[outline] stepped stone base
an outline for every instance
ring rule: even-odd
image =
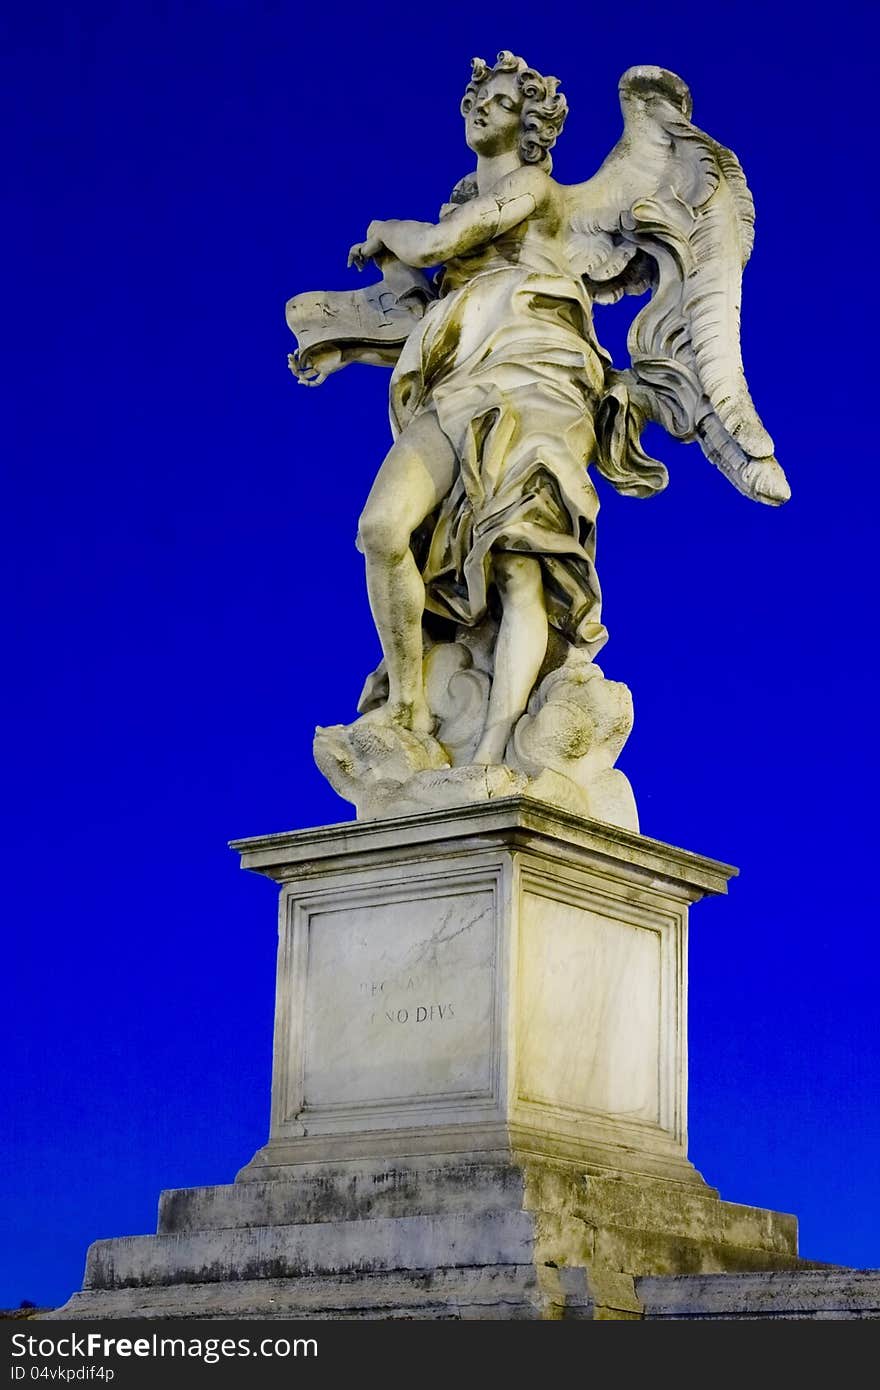
[[[708,1187],[599,1171],[527,1155],[493,1158],[456,1156],[454,1161],[421,1159],[408,1163],[366,1162],[313,1166],[286,1179],[166,1192],[161,1196],[158,1235],[96,1241],[89,1251],[83,1290],[49,1318],[173,1317],[178,1318],[270,1318],[632,1319],[643,1316],[636,1281],[640,1275],[798,1269],[796,1221],[790,1216],[724,1202]],[[653,1295],[666,1280],[652,1280]]]
[[[237,842],[244,865],[279,884],[279,940],[272,1106],[269,1140],[229,1185],[163,1193],[157,1235],[97,1241],[89,1250],[83,1289],[51,1318],[637,1319],[647,1317],[745,1317],[750,1307],[795,1309],[793,1316],[832,1316],[822,1308],[869,1307],[872,1290],[834,1300],[835,1269],[804,1284],[794,1217],[720,1201],[687,1158],[687,943],[689,907],[705,895],[725,892],[731,866],[519,797],[378,821],[324,827]]]
[[[880,1270],[831,1269],[753,1274],[683,1276],[639,1279],[635,1283],[645,1319],[753,1320],[762,1319],[789,1320],[851,1320],[880,1319]]]

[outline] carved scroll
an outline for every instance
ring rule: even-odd
[[[393,366],[410,332],[422,318],[429,303],[435,296],[435,291],[421,271],[405,265],[394,257],[388,256],[376,262],[384,275],[379,282],[361,290],[308,292],[294,296],[286,304],[286,321],[297,340],[298,348],[288,358],[290,369],[302,384],[319,385],[332,373],[351,362]]]

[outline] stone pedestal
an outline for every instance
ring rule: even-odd
[[[281,885],[274,1069],[270,1138],[230,1186],[164,1193],[156,1236],[98,1241],[89,1252],[84,1289],[57,1316],[598,1318],[641,1317],[636,1277],[797,1268],[795,1219],[722,1202],[687,1159],[687,922],[690,903],[726,889],[731,867],[519,797],[462,808],[237,841],[244,867],[268,875]]]
[[[281,884],[271,1137],[238,1179],[288,1177],[289,1165],[405,1155],[525,1152],[700,1184],[686,1156],[687,1062],[687,906],[705,894],[724,892],[733,868],[518,798],[448,811],[236,842],[244,867],[265,874]]]

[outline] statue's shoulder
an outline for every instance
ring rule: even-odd
[[[561,199],[565,193],[565,188],[538,166],[524,163],[512,173],[504,176],[492,190],[492,194],[502,193],[508,196],[520,196],[529,192],[540,204],[550,199]],[[443,206],[442,215],[446,215],[461,206],[479,197],[476,171],[460,179],[451,192],[448,200]]]
[[[556,200],[562,194],[562,188],[543,170],[534,165],[524,164],[500,181],[492,192],[507,197],[518,197],[529,195],[533,197],[538,207],[543,207]]]

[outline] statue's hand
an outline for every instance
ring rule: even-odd
[[[354,265],[358,270],[362,270],[367,262],[379,255],[385,248],[380,235],[380,229],[382,225],[380,222],[372,222],[368,229],[366,239],[352,246],[348,256],[348,266]]]
[[[328,375],[340,368],[342,364],[342,352],[337,348],[332,347],[319,351],[312,351],[302,360],[298,352],[288,353],[288,366],[298,383],[312,387],[322,384]]]

